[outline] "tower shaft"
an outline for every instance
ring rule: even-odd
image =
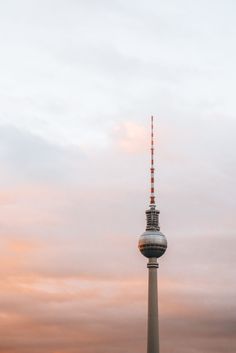
[[[149,258],[149,261],[147,265],[149,273],[148,284],[148,312],[147,343],[147,353],[159,353],[159,335],[158,312],[158,303],[157,280],[157,269],[158,267],[157,258]]]

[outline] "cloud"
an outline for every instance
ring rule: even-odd
[[[125,152],[130,153],[138,153],[146,151],[146,147],[148,143],[147,129],[142,125],[135,123],[131,121],[126,121],[117,126],[114,133],[116,142],[119,148]]]
[[[59,146],[48,142],[44,139],[23,129],[18,129],[12,126],[6,125],[0,127],[1,147],[1,153],[0,158],[3,166],[8,172],[7,177],[9,180],[9,174],[18,181],[25,182],[49,182],[55,181],[59,182],[61,178],[69,178],[72,173],[66,173],[65,170],[72,169],[74,167],[72,158],[73,152],[68,153]],[[82,157],[82,154],[77,154],[78,159]]]
[[[157,8],[155,0],[143,5],[133,1],[103,1],[4,2],[0,6],[1,47],[0,70],[1,125],[0,130],[0,255],[1,259],[0,302],[0,353],[103,353],[144,352],[146,348],[147,263],[137,250],[138,235],[145,229],[145,208],[148,204],[149,180],[149,115],[158,113],[156,147],[157,195],[162,230],[168,238],[168,251],[160,261],[159,282],[161,349],[163,353],[234,353],[235,301],[234,267],[235,231],[235,115],[234,80],[235,52],[233,44],[234,22],[232,4],[208,1],[192,3],[167,1]]]
[[[18,334],[13,341],[6,334],[1,343],[0,348],[5,351],[23,352],[37,347],[36,351],[41,352],[46,349],[59,349],[63,352],[73,352],[79,349],[85,349],[87,353],[107,351],[121,352],[127,347],[141,353],[145,346],[146,334],[146,325],[145,321],[146,311],[146,287],[143,280],[134,281],[131,279],[118,281],[114,280],[96,280],[92,281],[84,279],[56,280],[46,280],[42,278],[22,279],[16,296],[7,295],[5,302],[1,300],[4,305],[2,316],[4,323],[3,334],[11,326],[11,331],[17,330]],[[167,295],[165,282],[162,282],[160,287],[161,297],[160,303],[161,307],[160,315],[162,346],[164,352],[173,346],[186,352],[189,347],[198,353],[203,349],[227,352],[233,340],[234,324],[234,316],[230,314],[226,320],[225,312],[214,307],[210,310],[199,301],[186,302],[188,295],[182,296],[174,291],[171,296]],[[223,334],[227,341],[220,339],[219,333]],[[177,284],[184,294],[184,285]],[[187,331],[187,338],[183,337]],[[168,285],[172,290],[174,286]],[[225,347],[221,348],[224,341]],[[14,280],[14,286],[18,283]]]

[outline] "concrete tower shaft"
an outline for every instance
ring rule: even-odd
[[[157,279],[157,269],[159,266],[156,258],[150,258],[147,265],[149,274],[148,283],[148,314],[147,341],[147,353],[159,353],[159,333],[158,310],[158,302]]]

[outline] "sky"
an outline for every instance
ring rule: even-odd
[[[146,259],[137,250],[138,238],[145,228],[145,213],[149,200],[149,158],[150,115],[155,116],[157,201],[160,212],[161,230],[168,239],[168,251],[160,260],[158,277],[161,353],[234,353],[236,345],[235,213],[236,199],[235,179],[236,175],[235,139],[236,119],[235,96],[236,28],[235,17],[236,3],[231,0],[168,0],[160,2],[149,0],[144,2],[131,0],[40,0],[0,1],[0,202],[1,206],[0,221],[0,353],[142,353],[146,351],[147,291]]]

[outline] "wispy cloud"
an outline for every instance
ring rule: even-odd
[[[144,4],[133,1],[44,1],[38,2],[13,0],[0,4],[0,37],[2,52],[0,59],[0,234],[1,277],[0,282],[0,353],[103,353],[144,352],[146,348],[147,277],[145,259],[138,253],[137,240],[145,224],[144,209],[148,203],[149,163],[149,115],[159,114],[156,124],[156,145],[157,199],[161,214],[161,227],[168,239],[168,251],[161,261],[159,276],[161,347],[162,353],[234,353],[235,337],[235,283],[234,275],[235,253],[235,125],[234,70],[236,53],[233,44],[235,35],[234,6],[231,2],[199,1],[195,3],[182,0],[177,3],[171,0],[157,6],[155,0]]]

